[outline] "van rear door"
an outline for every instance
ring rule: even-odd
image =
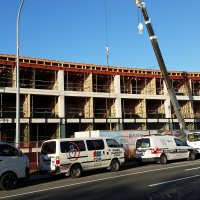
[[[56,169],[56,141],[47,141],[42,144],[40,156],[40,170],[45,171],[55,171]]]
[[[141,139],[137,139],[136,144],[136,158],[139,159],[140,159],[144,156],[146,155],[144,154],[151,154],[151,151],[150,146],[151,146],[150,142],[150,138],[139,138]]]
[[[186,142],[182,141],[181,139],[175,138],[174,139],[174,140],[176,144],[176,157],[177,159],[188,158],[189,156],[189,147]]]

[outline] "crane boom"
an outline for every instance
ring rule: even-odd
[[[176,115],[178,120],[179,124],[181,130],[187,130],[186,124],[184,118],[183,118],[181,113],[179,104],[174,90],[171,84],[166,67],[157,41],[157,38],[152,27],[151,22],[148,16],[146,8],[144,2],[140,2],[140,0],[135,0],[136,6],[140,9],[141,9],[146,26],[154,51],[155,54],[164,80],[169,94],[170,98],[172,104]]]

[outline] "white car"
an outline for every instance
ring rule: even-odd
[[[168,160],[174,160],[183,159],[194,160],[196,156],[196,150],[192,147],[188,146],[186,142],[182,141],[181,139],[174,136],[168,136],[164,135],[166,136],[150,136],[139,138],[137,139],[136,144],[136,159],[142,162],[160,162],[160,164],[166,164]]]
[[[10,190],[16,188],[18,183],[20,179],[24,179],[29,177],[29,161],[27,156],[21,152],[21,151],[10,144],[4,142],[0,142],[0,188],[3,190]]]

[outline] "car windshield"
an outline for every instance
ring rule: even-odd
[[[193,134],[189,134],[188,137],[188,141],[192,142],[195,141],[200,141],[200,134],[199,133],[195,133]]]

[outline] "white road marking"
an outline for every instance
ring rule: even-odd
[[[150,172],[159,171],[170,169],[182,167],[188,166],[196,164],[200,164],[199,163],[193,162],[192,163],[180,165],[167,167],[163,168],[155,169],[145,171],[135,172],[127,174],[123,174],[116,176],[109,177],[98,179],[86,181],[80,182],[78,183],[68,184],[60,186],[53,187],[45,189],[39,190],[28,192],[20,193],[12,195],[1,197],[0,198],[0,199],[4,199],[14,197],[26,195],[31,194],[47,191],[56,189],[60,189],[61,188],[74,186],[78,185],[85,184],[89,183],[102,181],[112,179],[123,177],[134,175],[146,173]]]
[[[200,175],[193,175],[195,176],[183,177],[185,178],[176,179],[172,180],[159,183],[149,185],[150,187],[154,186],[161,185],[173,182],[175,182],[183,180],[192,178],[199,177]]]
[[[185,171],[196,170],[194,169],[199,169],[200,167],[195,167],[197,168],[193,168],[185,169]]]

